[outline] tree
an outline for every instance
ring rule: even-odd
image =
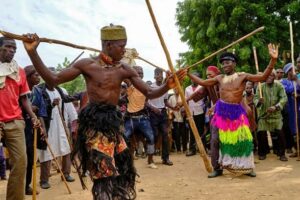
[[[300,0],[288,0],[284,1],[280,0],[187,0],[178,3],[176,14],[177,25],[183,42],[187,42],[191,50],[181,54],[181,59],[187,64],[191,65],[207,56],[261,26],[265,26],[265,30],[254,35],[229,49],[227,50],[232,52],[235,48],[235,52],[239,58],[237,70],[255,73],[254,61],[253,56],[252,47],[256,46],[260,71],[264,70],[269,61],[267,46],[269,42],[280,44],[280,53],[284,50],[290,50],[289,21],[291,20],[293,24],[294,35],[295,57],[300,51],[300,39],[298,30],[300,30]],[[198,66],[197,69],[205,73],[205,67],[209,65],[217,65],[218,61],[218,55]],[[281,57],[277,65],[282,67],[284,62]]]
[[[75,79],[69,82],[61,84],[60,86],[66,89],[70,95],[72,95],[78,92],[85,90],[85,83],[84,79],[82,75],[80,75]],[[59,63],[56,68],[57,71],[60,71],[70,66],[71,63],[66,56],[63,62],[64,63]]]

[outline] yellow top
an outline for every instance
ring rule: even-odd
[[[138,90],[135,87],[131,86],[127,89],[128,100],[128,104],[127,111],[130,113],[134,113],[139,111],[143,109],[145,105],[146,97]]]

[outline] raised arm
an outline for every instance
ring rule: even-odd
[[[37,48],[39,44],[39,37],[35,34],[26,34],[28,35],[24,35],[32,42],[24,41],[23,42],[24,46],[31,60],[33,65],[37,71],[49,86],[54,86],[54,87],[62,83],[67,82],[72,80],[81,74],[81,69],[77,66],[80,66],[80,61],[69,67],[59,73],[56,74],[50,71],[45,65],[37,52]]]
[[[217,84],[218,83],[218,79],[216,78],[219,76],[216,77],[208,79],[205,80],[201,79],[195,75],[193,74],[188,74],[188,75],[192,81],[202,86],[212,86]]]
[[[249,81],[256,82],[265,81],[271,73],[274,68],[275,63],[276,64],[278,56],[278,46],[273,44],[269,44],[268,46],[269,52],[269,56],[270,54],[271,59],[268,66],[267,67],[263,73],[264,74],[254,74],[256,75],[251,74],[247,74],[246,79]]]

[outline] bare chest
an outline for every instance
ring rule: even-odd
[[[223,76],[220,81],[220,90],[233,91],[243,91],[245,87],[245,77],[242,75],[240,75],[237,73],[234,74],[229,76]]]

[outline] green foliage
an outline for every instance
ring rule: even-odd
[[[176,14],[177,24],[183,42],[187,42],[191,50],[180,55],[183,62],[189,65],[193,64],[214,52],[224,47],[261,26],[265,26],[265,30],[256,34],[249,38],[235,45],[226,51],[234,51],[239,58],[237,71],[243,71],[255,73],[255,65],[253,56],[252,47],[256,47],[260,71],[263,71],[269,62],[269,58],[267,46],[268,43],[275,43],[280,44],[280,57],[277,66],[281,68],[284,62],[282,56],[283,50],[290,50],[289,20],[293,22],[295,54],[296,58],[300,50],[300,39],[299,35],[300,23],[300,0],[257,0],[253,1],[245,0],[186,0],[178,3]],[[216,56],[197,66],[196,70],[200,71],[203,76],[207,65],[218,65],[218,56]]]
[[[75,79],[66,83],[59,85],[60,86],[66,89],[70,95],[73,95],[75,93],[80,92],[84,90],[85,90],[85,81],[82,75],[80,75]],[[58,64],[56,68],[57,71],[61,71],[69,67],[71,63],[65,56],[65,58],[63,62]]]

